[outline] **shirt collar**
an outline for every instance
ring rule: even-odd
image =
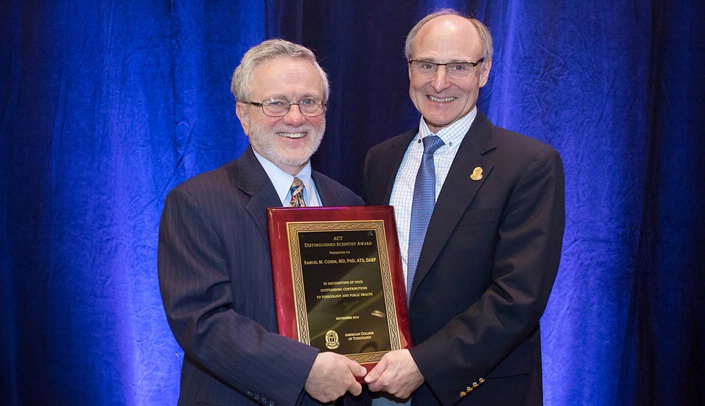
[[[275,189],[283,205],[288,207],[288,200],[287,200],[294,177],[280,168],[253,149],[253,152],[267,174]],[[314,189],[313,183],[311,175],[312,171],[310,160],[301,171],[296,175],[304,184],[304,200],[308,203],[312,201],[311,197],[311,193]]]
[[[475,106],[470,112],[453,123],[441,129],[435,134],[441,138],[445,144],[450,146],[459,144],[467,133],[472,125],[477,114],[477,107]],[[422,115],[420,121],[418,137],[420,141],[422,139],[426,136],[433,134],[429,128],[425,120]]]

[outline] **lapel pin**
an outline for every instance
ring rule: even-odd
[[[475,167],[470,177],[473,181],[478,181],[482,179],[483,177],[483,171],[481,167]]]

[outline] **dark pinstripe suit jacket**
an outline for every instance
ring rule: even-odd
[[[410,298],[409,317],[413,346],[410,351],[426,381],[412,396],[412,405],[464,405],[533,406],[542,404],[541,364],[539,320],[544,310],[558,269],[564,225],[564,173],[560,157],[555,149],[534,139],[495,126],[479,111],[475,121],[462,141],[436,203],[420,256]],[[374,146],[368,154],[365,165],[367,204],[388,204],[397,172],[408,146],[418,130],[414,130]]]
[[[177,341],[184,351],[179,404],[184,405],[318,404],[306,395],[303,387],[318,350],[278,335],[274,302],[266,211],[267,207],[281,206],[280,198],[249,146],[241,157],[213,171],[193,177],[177,187],[168,194],[160,224],[158,262],[160,288],[169,324]],[[362,200],[351,191],[315,170],[312,175],[323,204],[329,206],[362,205]]]

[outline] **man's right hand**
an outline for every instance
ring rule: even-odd
[[[356,377],[364,377],[367,371],[364,367],[344,356],[333,352],[322,352],[317,355],[306,382],[305,389],[310,396],[323,403],[332,402],[348,392],[356,396],[360,394],[362,390],[361,384],[357,382]]]

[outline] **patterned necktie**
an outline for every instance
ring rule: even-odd
[[[411,290],[426,232],[433,210],[435,203],[435,166],[433,156],[436,150],[445,144],[438,136],[430,135],[423,138],[424,146],[424,150],[420,166],[416,178],[412,206],[409,235],[408,259],[407,264],[407,300],[410,300]]]
[[[290,190],[291,194],[290,207],[306,207],[303,194],[304,188],[304,184],[299,178],[295,177],[293,181]]]

